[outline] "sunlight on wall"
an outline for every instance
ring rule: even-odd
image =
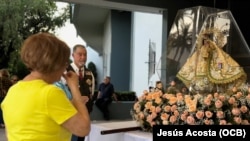
[[[86,42],[80,37],[77,34],[77,32],[73,24],[71,24],[69,20],[68,20],[63,27],[56,30],[56,36],[58,37],[67,43],[71,48],[76,44],[82,44],[86,46]],[[59,9],[58,12],[60,12],[60,9],[67,6],[68,3],[60,2],[56,2]]]
[[[133,29],[133,61],[131,65],[133,66],[131,81],[132,81],[132,90],[136,92],[137,96],[139,96],[142,94],[143,90],[147,90],[149,86],[154,86],[156,81],[160,79],[158,74],[156,72],[152,75],[150,79],[148,77],[148,67],[149,49],[149,45],[151,41],[155,44],[156,58],[155,63],[157,64],[160,59],[161,55],[162,41],[162,15],[154,14],[147,13],[135,12],[133,18],[134,18]]]

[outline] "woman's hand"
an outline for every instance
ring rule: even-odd
[[[71,90],[72,89],[78,88],[79,84],[79,80],[78,76],[75,72],[71,71],[69,71],[64,74],[63,75],[64,79],[66,80],[67,84]]]

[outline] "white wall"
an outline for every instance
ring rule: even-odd
[[[111,59],[110,61],[111,55],[111,46],[112,48],[111,41],[112,37],[111,32],[111,15],[110,12],[105,22],[104,28],[104,32],[103,47],[103,69],[102,78],[104,78],[104,76],[110,76],[110,65]]]
[[[143,90],[147,90],[150,85],[154,86],[155,82],[155,81],[160,80],[160,79],[157,73],[153,76],[152,75],[151,81],[150,79],[151,84],[148,83],[148,64],[145,62],[148,62],[149,44],[150,41],[155,43],[156,47],[156,62],[157,64],[160,59],[161,55],[162,41],[162,15],[158,14],[144,13],[138,12],[134,12],[133,15],[133,23],[132,27],[133,29],[132,35],[133,39],[132,45],[133,47],[132,52],[133,58],[131,63],[132,67],[131,85],[131,89],[136,92],[139,97],[142,94]]]

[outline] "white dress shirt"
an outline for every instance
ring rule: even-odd
[[[92,80],[92,94],[91,92],[92,96],[94,95],[95,87],[95,79],[92,72],[91,73],[93,79]],[[71,65],[74,70],[77,74],[79,77],[79,69],[73,61],[70,65]],[[82,67],[82,73],[83,75],[82,76],[84,77],[84,70],[85,72],[84,67]]]

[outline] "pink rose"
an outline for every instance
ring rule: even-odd
[[[187,124],[191,125],[195,125],[195,120],[193,116],[188,116],[187,119]]]
[[[222,111],[217,111],[216,114],[217,118],[221,119],[225,117],[224,114],[224,112]]]
[[[151,121],[152,123],[153,119],[151,115],[148,115],[146,121],[150,123]]]
[[[155,124],[156,126],[156,122],[152,121],[151,123],[150,121],[150,125],[152,128]]]
[[[228,101],[230,105],[231,103],[233,105],[235,102],[236,101],[234,97],[230,97]]]
[[[223,104],[220,100],[216,100],[215,103],[215,107],[219,109],[220,108],[224,105]]]
[[[207,98],[204,99],[204,104],[208,106],[212,105],[211,104],[211,99]]]
[[[235,96],[236,96],[237,100],[238,99],[243,95],[242,92],[237,92]]]
[[[185,114],[181,114],[181,120],[185,121],[187,119],[187,115]]]
[[[219,96],[218,92],[215,92],[214,95],[215,98],[218,98]]]
[[[173,113],[176,109],[177,111],[177,105],[173,105],[171,106],[171,110]]]
[[[202,111],[197,111],[196,116],[198,119],[203,119],[204,115],[204,112]]]
[[[234,86],[232,89],[233,93],[235,93],[239,90],[236,89],[238,88]]]
[[[242,120],[242,125],[250,125],[249,121],[247,120]]]
[[[144,119],[145,116],[144,116],[143,112],[140,112],[138,116],[139,116],[140,119]]]
[[[212,94],[208,94],[207,96],[207,100],[208,99],[212,100],[213,99],[213,95]]]
[[[243,113],[246,113],[248,110],[247,106],[243,105],[240,107],[240,111]]]
[[[239,117],[234,117],[234,122],[235,120],[236,124],[240,124],[242,121],[243,120]]]
[[[177,110],[174,111],[174,116],[179,116],[179,111]]]
[[[157,106],[155,110],[157,112],[155,113],[160,113],[161,111],[161,107],[159,106]]]
[[[222,102],[226,100],[226,97],[224,95],[220,95],[219,98],[219,100],[223,101]]]
[[[155,119],[157,117],[157,113],[156,112],[152,112],[151,115],[152,119]]]
[[[245,97],[248,99],[250,99],[250,93]],[[250,88],[249,87],[249,89],[250,89]]]
[[[173,115],[172,117],[171,115],[169,120],[172,124],[176,122],[177,118],[177,117]]]
[[[227,125],[227,124],[226,120],[220,120],[219,123],[219,125]]]
[[[239,116],[240,115],[240,111],[239,108],[233,108],[232,110],[232,114],[235,116]]]
[[[205,119],[204,122],[205,125],[210,125],[211,124],[211,120],[209,119]]]
[[[207,118],[211,118],[213,115],[214,114],[210,111],[205,111],[205,115]]]

